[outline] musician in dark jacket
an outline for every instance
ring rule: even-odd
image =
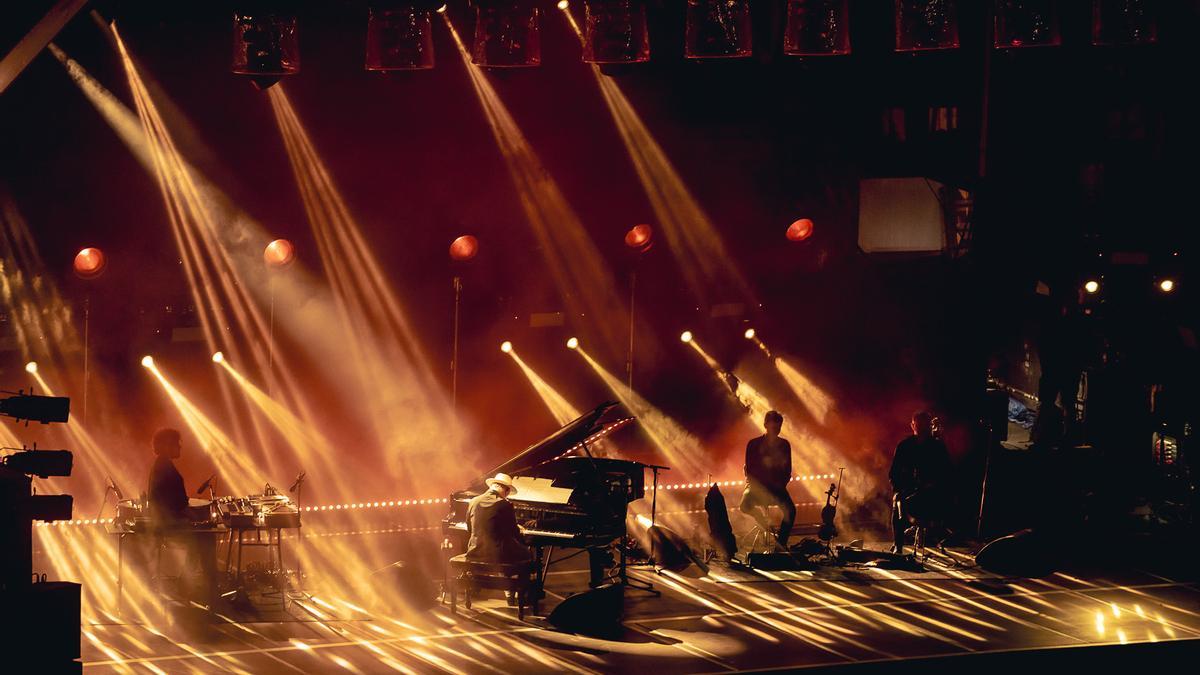
[[[950,465],[948,453],[945,444],[933,435],[933,419],[929,413],[920,410],[912,416],[910,424],[913,434],[900,442],[896,449],[889,475],[894,491],[892,509],[892,525],[894,540],[894,552],[902,554],[905,531],[909,523],[924,525],[934,525],[944,518],[946,506],[946,494]]]
[[[507,497],[517,492],[508,474],[498,473],[495,478],[486,479],[488,490],[472,499],[467,507],[467,522],[469,537],[466,555],[467,559],[480,562],[509,564],[527,562],[532,559],[529,548],[525,545],[517,524],[514,507]]]
[[[795,506],[787,490],[792,471],[790,442],[780,436],[784,416],[773,410],[767,412],[764,418],[765,434],[748,441],[744,468],[747,482],[740,505],[740,511],[752,516],[764,531],[770,530],[763,509],[772,504],[778,505],[783,514],[777,536],[777,544],[780,550],[785,550],[796,513]]]
[[[189,500],[182,477],[173,461],[181,456],[181,435],[176,429],[162,428],[154,434],[152,444],[156,456],[150,474],[147,493],[149,512],[158,527],[173,527],[187,523]]]
[[[215,534],[210,531],[198,531],[191,526],[193,520],[204,520],[201,516],[207,514],[207,507],[196,509],[203,512],[193,516],[183,479],[173,461],[181,456],[182,445],[180,431],[170,428],[163,428],[154,433],[152,444],[156,457],[152,466],[148,483],[147,496],[148,510],[158,536],[157,545],[163,545],[169,541],[176,541],[185,545],[188,551],[189,562],[200,567],[203,599],[211,610],[217,596],[215,546]]]

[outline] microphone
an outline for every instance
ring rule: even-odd
[[[298,475],[293,483],[289,488],[288,492],[295,492],[300,485],[306,478],[306,472],[302,470]]]
[[[213,474],[200,485],[195,494],[199,496],[202,496],[216,478],[216,474]]]

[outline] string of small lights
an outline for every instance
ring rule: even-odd
[[[300,511],[307,512],[349,511],[449,504],[450,498],[427,498],[425,499],[394,500],[324,505],[302,506]],[[715,484],[719,487],[732,487],[744,485],[744,480],[727,480],[725,481],[682,483],[658,485],[658,490],[671,491],[704,490]],[[38,522],[37,526],[65,526],[98,525],[110,523],[111,519],[94,518],[47,522]],[[791,476],[790,482],[834,479],[835,473]]]

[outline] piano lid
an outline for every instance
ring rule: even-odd
[[[485,479],[502,472],[514,476],[519,475],[524,471],[555,458],[593,435],[601,428],[600,419],[618,404],[610,401],[602,404],[562,427],[556,432],[527,448],[519,454],[492,470],[476,481],[476,487],[483,489]]]

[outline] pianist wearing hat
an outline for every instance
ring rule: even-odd
[[[467,523],[469,536],[466,559],[480,562],[512,564],[530,561],[532,557],[529,548],[525,545],[516,521],[515,510],[508,497],[516,492],[511,476],[499,472],[495,477],[485,480],[489,490],[471,499],[467,509]]]

